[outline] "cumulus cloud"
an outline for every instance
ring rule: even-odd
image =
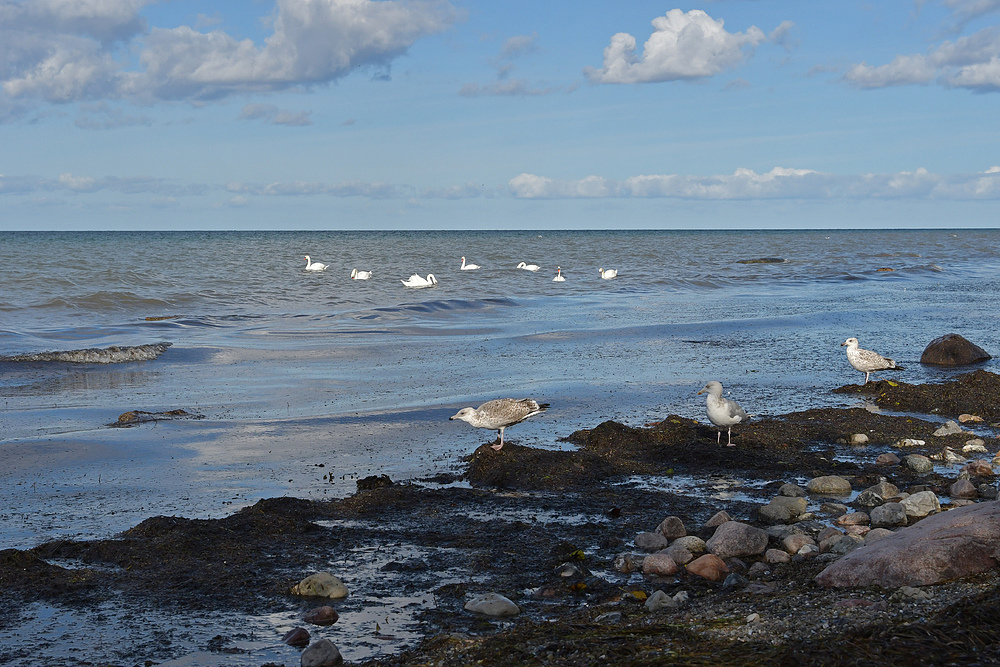
[[[933,174],[922,168],[911,172],[841,176],[811,170],[775,167],[764,174],[740,167],[733,174],[704,177],[678,174],[633,176],[620,181],[594,175],[578,180],[558,180],[527,173],[520,174],[509,181],[508,190],[513,197],[524,199],[632,198],[672,198],[698,200],[811,199],[877,199],[900,198],[955,199],[1000,199],[1000,167],[976,174],[948,175]]]
[[[604,51],[603,66],[599,69],[589,67],[584,70],[585,75],[591,82],[617,84],[646,83],[705,78],[739,65],[751,56],[755,47],[768,39],[758,27],[752,26],[742,33],[730,33],[725,30],[723,21],[714,19],[702,10],[692,10],[686,13],[679,9],[673,9],[651,21],[655,31],[645,43],[641,54],[637,54],[635,37],[627,33],[618,33],[612,36],[610,44]],[[785,41],[791,24],[786,21],[773,32],[774,39]]]
[[[448,29],[462,14],[446,0],[277,0],[271,22],[274,31],[260,44],[233,37],[220,29],[203,32],[188,26],[149,29],[139,10],[156,0],[0,0],[0,109],[14,109],[13,100],[38,100],[57,103],[119,99],[152,102],[167,100],[211,100],[235,93],[266,92],[331,82],[358,68],[370,66],[385,74],[392,60],[403,54],[417,39]],[[205,27],[214,21],[199,15],[198,26]],[[289,116],[288,124],[302,121]]]
[[[1000,92],[1000,31],[994,26],[952,41],[948,39],[924,54],[902,55],[896,56],[888,65],[870,66],[863,62],[852,66],[842,78],[845,82],[863,89],[881,88],[899,85],[936,83],[948,88],[964,88],[978,92]]]

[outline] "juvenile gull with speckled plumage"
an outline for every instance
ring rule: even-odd
[[[722,397],[723,388],[720,382],[710,380],[697,394],[707,393],[706,401],[707,415],[710,421],[719,428],[717,436],[717,443],[721,443],[721,427],[726,427],[728,431],[728,439],[727,446],[735,446],[731,441],[731,427],[748,419],[747,413],[735,401]]]
[[[847,346],[846,354],[849,362],[854,369],[865,374],[865,384],[868,383],[870,373],[885,370],[905,370],[896,364],[894,360],[884,357],[873,351],[859,348],[858,338],[850,337],[840,346]]]
[[[458,411],[450,420],[462,420],[477,428],[485,428],[499,431],[499,444],[490,445],[495,450],[500,450],[504,444],[503,437],[505,428],[521,422],[530,417],[545,411],[550,405],[545,403],[539,404],[533,399],[528,398],[522,399],[502,398],[489,401],[476,408],[466,407]]]

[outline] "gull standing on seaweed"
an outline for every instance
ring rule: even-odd
[[[460,258],[462,263],[460,269],[463,270],[478,270],[481,266],[471,263],[466,264],[466,259],[464,256]]]
[[[717,436],[717,443],[721,445],[721,427],[726,427],[728,431],[728,439],[727,446],[735,446],[731,441],[731,427],[748,419],[748,415],[735,401],[722,397],[723,387],[718,381],[709,381],[697,394],[707,393],[706,401],[707,415],[710,421],[719,428]]]
[[[461,409],[448,420],[462,420],[477,428],[485,428],[499,431],[499,444],[490,445],[495,450],[500,450],[503,446],[504,429],[521,422],[530,417],[545,411],[550,405],[546,403],[539,403],[530,398],[520,399],[502,398],[489,401],[481,405],[477,408],[467,407]]]
[[[306,265],[305,270],[310,271],[322,271],[327,269],[329,265],[318,262],[312,262],[309,255],[306,255],[304,258],[307,264]]]
[[[905,370],[904,367],[898,366],[893,359],[883,357],[874,351],[858,348],[859,343],[857,338],[851,337],[840,345],[847,347],[846,353],[849,363],[855,370],[865,373],[865,384],[868,383],[870,373],[885,370]]]

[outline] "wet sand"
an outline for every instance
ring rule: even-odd
[[[946,445],[959,448],[967,436],[932,437],[942,418],[989,410],[1000,403],[1000,376],[979,371],[941,388],[883,381],[837,390],[892,409],[892,415],[861,408],[809,410],[755,421],[734,430],[735,447],[717,446],[714,427],[675,415],[640,429],[609,421],[568,435],[566,451],[541,450],[510,443],[497,453],[485,443],[464,459],[458,450],[437,476],[363,490],[333,501],[317,497],[330,473],[309,458],[308,428],[277,429],[291,467],[272,471],[278,481],[290,470],[315,476],[315,493],[256,501],[223,518],[201,519],[179,512],[130,524],[120,536],[61,540],[0,552],[2,664],[50,665],[109,664],[298,664],[299,650],[280,644],[281,633],[298,624],[335,642],[349,661],[383,665],[550,664],[861,664],[875,659],[887,664],[919,651],[928,664],[1000,656],[992,628],[1000,603],[996,572],[931,588],[934,598],[918,604],[878,590],[826,590],[810,583],[824,564],[807,559],[774,568],[763,589],[730,590],[690,575],[661,581],[615,572],[610,563],[641,532],[653,530],[665,516],[679,516],[693,535],[719,509],[739,520],[756,523],[756,509],[784,483],[833,473],[849,478],[856,492],[886,477],[903,490],[919,483],[944,496],[960,467],[940,465],[922,477],[902,467],[875,467],[874,458],[904,436],[928,442],[907,452],[934,454]],[[336,605],[341,620],[326,629],[303,624],[301,614],[320,603],[291,596],[288,589],[305,575],[327,569],[346,581],[352,595]],[[117,429],[106,450],[92,444],[78,463],[89,479],[97,460],[128,473],[130,429]],[[523,614],[503,622],[475,616],[461,609],[469,595],[498,591],[521,605]],[[215,462],[210,446],[196,456],[164,448],[146,473],[185,474]],[[656,589],[689,591],[692,603],[679,613],[648,614],[640,599]],[[276,433],[232,435],[248,440],[236,465],[254,465]],[[215,491],[191,497],[223,499],[228,493],[225,470],[208,470],[199,482]],[[745,619],[754,611],[777,619],[763,635],[754,636]],[[863,597],[887,604],[844,612],[836,603]],[[22,452],[19,465],[44,467],[46,451]],[[985,424],[976,431],[987,440],[990,459],[997,451],[996,428]],[[870,435],[869,445],[858,448],[837,441],[859,431]],[[208,429],[205,422],[161,422],[154,428]],[[389,421],[376,437],[406,439]],[[580,574],[562,578],[554,570],[569,561]],[[622,613],[620,623],[596,621],[608,611]],[[357,484],[358,479],[341,479],[332,465],[336,484]]]

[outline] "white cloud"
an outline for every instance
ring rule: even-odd
[[[0,116],[22,112],[14,101],[35,100],[57,103],[119,99],[147,102],[162,100],[208,100],[236,93],[272,91],[331,82],[360,67],[375,66],[384,77],[392,60],[403,54],[417,39],[445,30],[458,20],[462,13],[445,0],[277,0],[272,18],[273,32],[260,46],[249,39],[238,40],[221,30],[202,32],[187,26],[148,29],[139,11],[156,0],[0,0]],[[285,117],[285,124],[304,123],[307,117]],[[209,23],[201,16],[198,25]]]
[[[738,65],[751,56],[753,48],[768,39],[759,28],[752,26],[744,33],[730,33],[725,30],[723,21],[714,19],[700,9],[685,13],[677,8],[652,21],[654,31],[644,45],[642,55],[636,55],[636,38],[626,32],[613,35],[610,44],[604,51],[603,68],[585,68],[584,73],[592,82],[621,84],[658,82],[708,77]],[[784,23],[773,34],[783,40],[789,26]]]
[[[769,172],[760,174],[745,168],[738,169],[732,174],[706,177],[674,174],[662,175],[638,175],[620,181],[592,175],[578,180],[557,180],[532,174],[521,174],[509,180],[508,191],[513,197],[524,199],[633,198],[672,198],[698,200],[821,199],[877,199],[902,198],[967,200],[972,199],[1000,199],[1000,168],[992,168],[982,173],[948,176],[930,173],[926,169],[888,174],[836,175],[823,173],[812,170],[775,167]]]
[[[496,80],[486,84],[472,83],[462,84],[458,94],[465,97],[498,96],[540,96],[552,94],[564,89],[562,85],[541,87],[535,86],[525,79],[513,79],[509,78],[515,66],[510,60],[538,52],[537,33],[512,37],[506,40],[501,48],[498,58],[490,61],[496,68]],[[566,90],[575,90],[575,86]]]
[[[262,120],[269,124],[293,126],[305,126],[312,125],[311,112],[297,112],[282,110],[271,104],[246,104],[240,113],[240,119]]]
[[[969,89],[978,92],[1000,92],[1000,30],[991,27],[953,41],[947,40],[924,54],[898,55],[888,64],[873,67],[863,63],[852,66],[842,78],[849,84],[865,89],[880,88],[898,85],[937,83],[945,87]]]

